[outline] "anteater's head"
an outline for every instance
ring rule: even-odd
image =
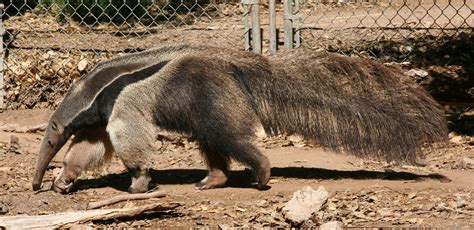
[[[41,144],[38,157],[34,178],[33,183],[33,190],[39,190],[41,187],[42,180],[46,170],[50,162],[56,154],[67,141],[72,134],[72,130],[71,130],[62,124],[58,121],[54,119],[54,114],[50,120]]]

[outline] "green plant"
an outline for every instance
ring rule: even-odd
[[[2,0],[4,1],[0,1],[4,4],[5,9],[4,10],[4,17],[8,17],[17,15],[18,14],[27,10],[31,10],[35,8],[38,3],[38,0]]]
[[[104,21],[107,22],[121,23],[131,18],[139,18],[147,13],[147,9],[153,2],[153,0],[53,0],[58,8],[59,16],[61,18],[69,18],[87,24],[92,24]]]

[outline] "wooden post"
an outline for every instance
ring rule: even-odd
[[[247,2],[243,0],[242,2],[244,11],[244,27],[245,45],[245,49],[246,51],[250,50],[250,30],[248,20],[249,11]]]
[[[253,0],[252,5],[252,38],[253,52],[258,53],[260,54],[262,50],[261,28],[260,27],[260,15],[259,10],[260,6],[259,4],[259,0]]]
[[[261,32],[260,25],[259,4],[259,0],[242,0],[242,2],[244,9],[244,26],[246,43],[245,46],[246,50],[250,50],[250,40],[252,44],[252,48],[253,52],[257,53],[261,53],[262,47]],[[250,31],[248,23],[249,7],[251,4],[252,21],[251,38],[250,35]]]
[[[269,0],[269,27],[270,25],[269,32],[269,37],[270,45],[269,49],[272,54],[276,53],[277,49],[277,38],[276,21],[276,17],[275,0]]]
[[[284,29],[284,33],[285,41],[284,39],[285,48],[289,49],[293,48],[293,37],[292,18],[293,17],[292,10],[292,0],[283,0],[284,2],[284,18],[285,24],[284,22],[285,27]]]
[[[292,19],[294,20],[295,26],[295,46],[296,48],[300,47],[301,43],[300,29],[301,25],[300,10],[300,0],[295,0],[295,11]]]
[[[0,4],[0,109],[5,109],[5,104],[4,99],[5,91],[4,93],[5,88],[4,83],[4,55],[3,40],[3,36],[5,32],[3,27],[3,23],[2,19],[3,15],[4,4]]]

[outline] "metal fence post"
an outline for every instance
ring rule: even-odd
[[[284,22],[285,27],[284,31],[285,41],[284,39],[285,48],[289,49],[293,48],[293,36],[292,19],[293,15],[292,14],[292,0],[283,0],[284,4],[284,18],[285,24]]]
[[[276,53],[277,49],[277,38],[276,21],[276,17],[275,0],[269,0],[269,27],[270,25],[269,32],[269,37],[270,45],[269,49],[271,53]]]
[[[0,4],[0,109],[4,109],[5,108],[4,97],[4,89],[5,91],[4,82],[4,55],[3,40],[3,36],[5,32],[3,26],[3,20],[2,22],[3,14],[4,4]]]

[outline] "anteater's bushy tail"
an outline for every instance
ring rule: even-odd
[[[309,52],[303,50],[285,54],[283,58],[275,57],[271,58],[273,76],[269,78],[258,78],[249,88],[256,104],[257,110],[267,132],[272,133],[296,133],[332,149],[351,153],[366,158],[383,158],[389,161],[416,163],[423,142],[434,142],[447,140],[447,125],[440,107],[425,90],[415,84],[399,70],[366,59],[350,58],[335,54]]]

